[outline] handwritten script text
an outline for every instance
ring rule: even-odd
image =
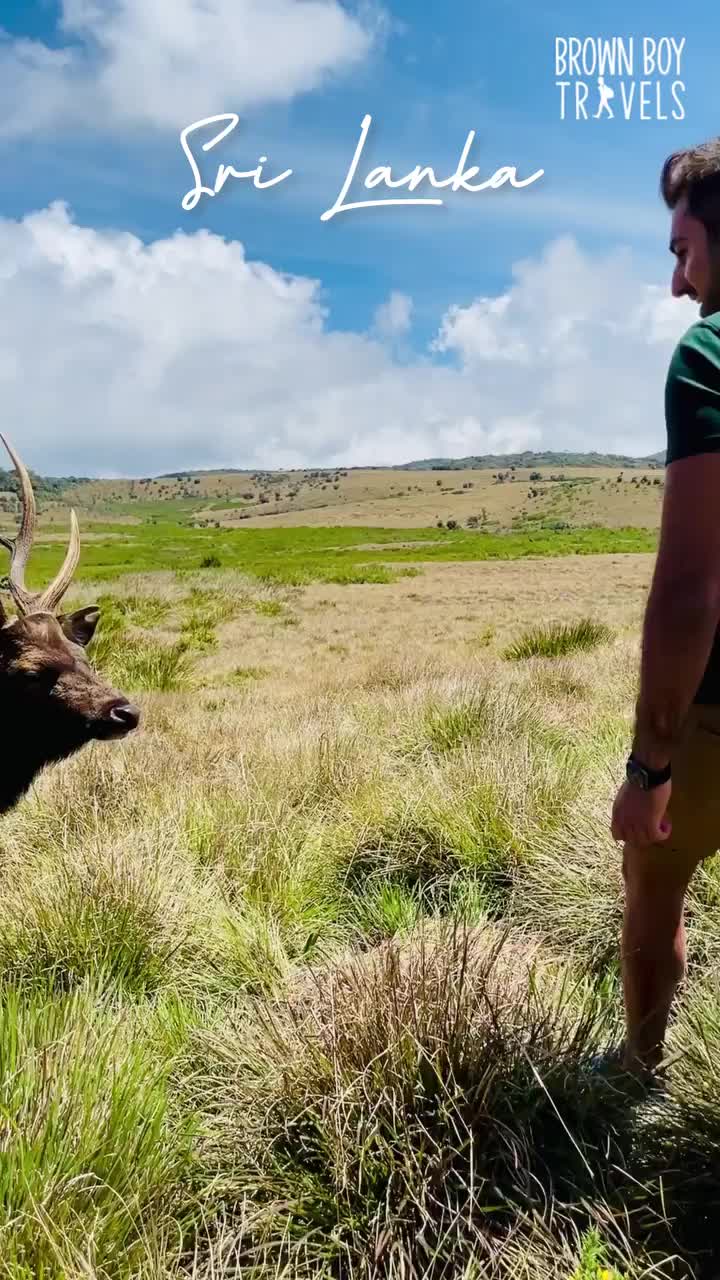
[[[479,166],[468,163],[476,134],[474,129],[469,132],[454,172],[445,178],[438,178],[433,167],[417,165],[403,176],[394,177],[391,165],[382,165],[369,170],[362,185],[367,192],[383,188],[389,191],[408,190],[410,196],[347,200],[353,185],[359,178],[359,170],[372,123],[372,115],[366,114],[362,122],[360,135],[353,157],[338,194],[332,205],[319,216],[325,223],[339,214],[366,208],[394,206],[443,206],[444,200],[439,197],[415,197],[414,193],[424,184],[435,190],[449,189],[453,192],[477,193],[497,189],[506,184],[519,189],[528,187],[543,176],[545,170],[539,169],[527,178],[518,179],[516,166],[501,166],[484,180],[474,181],[480,174]],[[293,170],[288,168],[274,177],[264,178],[264,165],[268,163],[268,156],[261,155],[256,166],[249,169],[237,169],[231,165],[219,164],[212,187],[204,183],[196,150],[197,134],[211,126],[220,126],[198,149],[209,153],[235,131],[239,123],[239,115],[227,113],[198,120],[181,131],[180,142],[193,177],[193,185],[185,194],[181,202],[183,210],[191,213],[204,197],[214,197],[222,191],[229,179],[250,180],[256,189],[263,190],[274,187],[291,177]]]

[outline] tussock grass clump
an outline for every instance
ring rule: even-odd
[[[377,811],[373,821],[365,810],[365,821],[348,832],[346,851],[347,864],[346,885],[356,896],[360,918],[365,918],[367,901],[391,885],[409,895],[427,911],[449,910],[454,896],[454,887],[459,878],[472,877],[481,885],[487,910],[506,892],[512,877],[512,867],[520,856],[519,842],[511,820],[503,810],[498,794],[489,787],[475,793],[475,805],[458,810],[451,796],[426,788],[416,796],[408,797],[386,791],[377,797]]]
[[[332,935],[332,922],[322,904],[305,901],[293,912],[274,910],[272,904],[259,904],[251,899],[221,919],[214,967],[217,988],[225,992],[241,991],[253,995],[281,994],[300,964],[311,961],[328,948],[328,936]],[[322,936],[322,946],[317,946]]]
[[[510,708],[507,698],[499,697],[496,689],[477,691],[473,689],[464,695],[450,700],[443,706],[441,702],[431,703],[424,712],[424,736],[429,747],[437,753],[451,751],[473,741],[486,741],[490,737],[497,738],[505,731],[508,735],[517,730],[522,716],[517,706]]]
[[[321,952],[333,952],[348,933],[342,919],[342,883],[330,842],[325,842],[313,824],[307,825],[297,813],[260,789],[250,796],[237,796],[230,790],[217,789],[196,792],[180,814],[181,836],[185,850],[203,872],[211,874],[223,901],[218,912],[209,963],[213,970],[212,986],[225,990],[274,991],[297,966]]]
[[[188,686],[191,667],[191,656],[185,639],[168,644],[133,632],[128,628],[122,608],[108,611],[108,616],[101,619],[100,627],[88,649],[89,658],[115,685],[129,692],[142,691],[172,692]]]
[[[215,589],[195,585],[190,591],[184,603],[189,607],[191,617],[202,618],[210,627],[216,627],[233,618],[241,608],[245,607],[247,600],[245,592],[237,593],[219,586]]]
[[[0,976],[6,981],[40,989],[69,991],[90,979],[134,995],[152,993],[177,977],[190,954],[198,967],[204,950],[199,930],[204,895],[183,868],[172,844],[159,847],[144,832],[133,832],[109,847],[99,843],[81,850],[69,850],[47,863],[37,856],[24,867],[16,865],[5,878],[0,909]]]
[[[550,832],[538,831],[532,851],[515,883],[507,909],[511,918],[542,933],[549,948],[558,955],[573,956],[588,972],[599,976],[619,973],[619,945],[623,897],[620,847],[611,838],[607,814],[587,810],[586,801],[568,813],[568,822]]]
[[[416,927],[424,916],[427,905],[421,887],[416,884],[406,884],[390,877],[385,878],[376,873],[367,882],[361,892],[357,894],[352,911],[352,919],[364,940],[378,940],[407,933]],[[445,897],[451,897],[452,885],[448,884]]]
[[[259,666],[237,666],[228,674],[219,678],[219,682],[234,685],[240,688],[244,688],[250,683],[261,680],[268,675],[267,669]]]
[[[124,623],[146,629],[150,629],[165,621],[172,609],[172,601],[151,595],[131,592],[114,594],[104,593],[97,597],[97,604],[101,611],[101,629],[113,631]]]
[[[420,661],[408,658],[398,660],[388,655],[384,661],[374,661],[369,664],[362,681],[362,688],[368,692],[399,693],[409,690],[414,686],[424,684],[438,675],[439,664],[427,659]]]
[[[365,790],[378,770],[377,752],[356,723],[335,723],[321,714],[299,729],[289,740],[285,750],[278,749],[278,762],[283,769],[285,795],[288,803],[299,813],[314,813],[327,819],[340,807],[352,803],[353,796]]]
[[[156,812],[167,804],[167,797],[157,788],[161,777],[169,782],[175,772],[167,751],[164,758],[168,766],[167,773],[158,768],[158,758],[150,743],[137,740],[133,749],[107,750],[106,744],[100,744],[44,773],[19,807],[3,817],[0,844],[3,854],[0,864],[0,877],[14,875],[36,866],[54,867],[70,850],[90,848],[99,841],[111,842],[117,834],[130,839],[130,833],[151,826]]]
[[[429,685],[419,700],[418,711],[398,732],[398,742],[409,755],[420,754],[428,749],[438,755],[469,746],[475,746],[489,756],[494,750],[505,751],[516,742],[529,742],[535,746],[563,752],[574,743],[568,726],[554,725],[546,714],[546,707],[532,688],[512,688],[497,681],[486,680],[481,688],[467,680],[449,679]]]
[[[413,759],[412,772],[387,772],[350,800],[337,825],[337,853],[347,867],[346,885],[357,895],[377,894],[379,885],[393,884],[420,899],[426,910],[454,911],[460,895],[468,895],[493,915],[502,911],[516,876],[533,854],[536,838],[544,831],[558,829],[577,796],[583,781],[582,761],[570,751],[557,751],[529,736],[482,734],[479,741],[442,754],[438,762],[431,753]],[[419,745],[427,723],[422,714],[399,734],[404,754],[409,744]],[[431,728],[437,729],[437,718],[431,719]],[[359,903],[361,917],[367,914]]]
[[[559,669],[547,669],[537,671],[534,678],[534,691],[537,697],[546,701],[554,699],[587,700],[592,697],[592,687],[589,681],[585,679],[568,665],[564,667],[561,664]]]
[[[533,945],[488,931],[428,930],[402,945],[393,943],[302,979],[285,1002],[262,1006],[244,1027],[229,1025],[204,1040],[209,1067],[205,1105],[223,1113],[215,1156],[230,1186],[252,1188],[236,1256],[266,1274],[341,1274],[374,1277],[510,1276],[524,1245],[528,1256],[549,1226],[565,1270],[555,1267],[542,1274],[567,1276],[569,1259],[581,1260],[579,1221],[589,1218],[586,1197],[601,1200],[604,1162],[623,1159],[626,1104],[606,1099],[601,1122],[583,1069],[590,1051],[609,1030],[597,1001],[587,1003],[543,965]],[[231,1137],[242,1122],[246,1141],[239,1150]],[[601,1133],[605,1147],[601,1163],[594,1148]]]
[[[131,1024],[104,1004],[100,988],[90,986],[69,996],[0,988],[0,1105],[2,1112],[2,1160],[0,1164],[0,1270],[10,1278],[105,1275],[124,1280],[147,1274],[155,1241],[165,1240],[164,1249],[180,1248],[180,1234],[188,1224],[188,1198],[181,1188],[194,1176],[194,1123],[190,1114],[180,1115],[170,1105],[168,1078],[170,1062],[160,1065],[145,1037],[136,1035]]]
[[[518,661],[535,657],[556,658],[580,651],[586,651],[609,642],[614,636],[608,625],[586,618],[573,623],[551,623],[527,630],[515,641],[506,648],[503,655],[507,660]]]
[[[194,613],[184,620],[181,630],[182,637],[187,647],[202,651],[210,651],[218,648],[218,638],[213,623],[202,615]]]
[[[254,602],[252,606],[255,612],[261,616],[273,618],[282,617],[285,612],[285,605],[280,601],[272,599],[259,599]]]
[[[182,640],[173,644],[127,642],[120,650],[115,650],[112,657],[101,667],[113,682],[129,691],[148,692],[175,692],[189,687],[192,669],[192,658],[187,644]]]

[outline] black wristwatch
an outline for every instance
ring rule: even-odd
[[[626,775],[628,782],[644,791],[650,791],[668,782],[671,778],[671,763],[661,770],[654,770],[643,764],[631,754],[627,762]]]

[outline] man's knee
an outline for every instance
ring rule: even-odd
[[[658,900],[682,898],[690,880],[701,858],[692,853],[662,844],[641,847],[626,843],[623,848],[622,861],[622,872],[627,896],[637,894],[652,900]]]
[[[625,882],[625,904],[623,934],[623,955],[627,960],[634,955],[646,963],[656,964],[666,972],[671,969],[674,982],[682,981],[685,971],[685,959],[682,923],[685,893],[695,862],[689,859],[674,863],[651,847],[639,848],[626,845],[623,854],[623,874]]]

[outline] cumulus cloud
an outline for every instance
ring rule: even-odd
[[[697,309],[687,300],[672,300],[666,286],[642,281],[630,250],[622,248],[597,257],[583,252],[571,237],[562,237],[548,245],[541,257],[514,265],[512,286],[501,296],[478,298],[470,306],[449,308],[432,349],[455,355],[468,378],[482,384],[487,403],[499,403],[507,395],[520,419],[542,424],[543,437],[571,449],[635,453],[654,452],[663,442],[663,390],[667,359],[675,342],[697,317]]]
[[[176,130],[203,116],[286,100],[323,83],[329,73],[343,70],[364,59],[383,24],[383,11],[365,4],[360,21],[336,0],[174,0],[170,6],[165,0],[62,0],[57,47],[0,33],[0,135],[17,136],[84,124],[94,130],[143,125]]]
[[[0,220],[0,393],[5,427],[34,467],[54,474],[146,474],[185,467],[388,464],[429,456],[511,451],[542,447],[644,452],[663,447],[662,392],[667,361],[676,338],[696,318],[693,306],[669,302],[663,287],[642,282],[628,252],[593,257],[565,238],[550,244],[539,258],[518,264],[507,292],[446,311],[431,351],[397,361],[391,345],[374,334],[332,330],[317,280],[280,273],[265,263],[247,260],[243,245],[201,230],[145,244],[131,234],[80,227],[62,203],[17,220]]]
[[[398,291],[393,291],[387,300],[376,309],[374,320],[374,328],[379,335],[390,339],[404,335],[408,332],[412,324],[413,302],[412,298],[408,295]]]

